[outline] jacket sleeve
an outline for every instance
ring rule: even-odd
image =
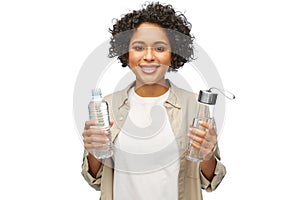
[[[97,173],[96,177],[93,177],[89,172],[89,167],[87,155],[88,155],[88,151],[86,150],[84,150],[83,161],[82,168],[82,172],[81,172],[84,178],[90,186],[94,188],[95,190],[99,191],[100,189],[102,174],[103,169],[103,165],[102,165]]]
[[[221,182],[223,179],[226,173],[226,169],[224,165],[220,162],[220,156],[219,149],[217,146],[215,153],[215,155],[217,162],[215,170],[213,179],[210,181],[204,176],[201,170],[200,171],[200,178],[202,186],[202,189],[206,190],[207,192],[211,192],[215,190]]]

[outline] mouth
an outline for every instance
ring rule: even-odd
[[[139,67],[141,68],[142,72],[146,73],[147,74],[151,74],[155,72],[159,67],[159,65],[140,65]]]

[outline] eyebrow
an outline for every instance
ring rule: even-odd
[[[129,45],[140,44],[147,44],[143,41],[134,41]],[[157,41],[153,43],[155,44],[153,45],[161,44],[168,45],[168,43],[164,41]]]

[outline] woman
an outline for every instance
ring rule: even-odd
[[[150,3],[140,10],[128,13],[115,23],[111,31],[112,35],[111,41],[110,56],[117,56],[121,62],[123,67],[129,66],[137,79],[124,90],[113,93],[105,98],[109,105],[111,121],[111,133],[115,149],[113,158],[98,160],[90,152],[95,148],[100,148],[106,143],[108,132],[89,128],[97,123],[87,120],[83,134],[85,150],[82,168],[82,173],[88,183],[97,190],[101,190],[101,200],[135,199],[194,200],[202,199],[202,189],[213,191],[219,184],[225,175],[225,168],[220,161],[217,145],[216,129],[203,122],[198,125],[205,127],[207,132],[190,126],[197,109],[197,102],[196,95],[177,87],[170,81],[165,78],[166,72],[176,70],[192,59],[193,53],[192,44],[193,38],[190,34],[191,25],[181,13],[175,12],[171,5],[163,5],[159,3]],[[191,162],[185,158],[187,146],[188,136],[192,146],[203,153],[204,159],[201,163]]]

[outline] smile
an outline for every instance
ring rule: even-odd
[[[140,66],[140,67],[142,71],[143,72],[147,74],[151,74],[155,72],[160,67],[156,65],[155,66],[153,65],[148,65],[146,66]]]

